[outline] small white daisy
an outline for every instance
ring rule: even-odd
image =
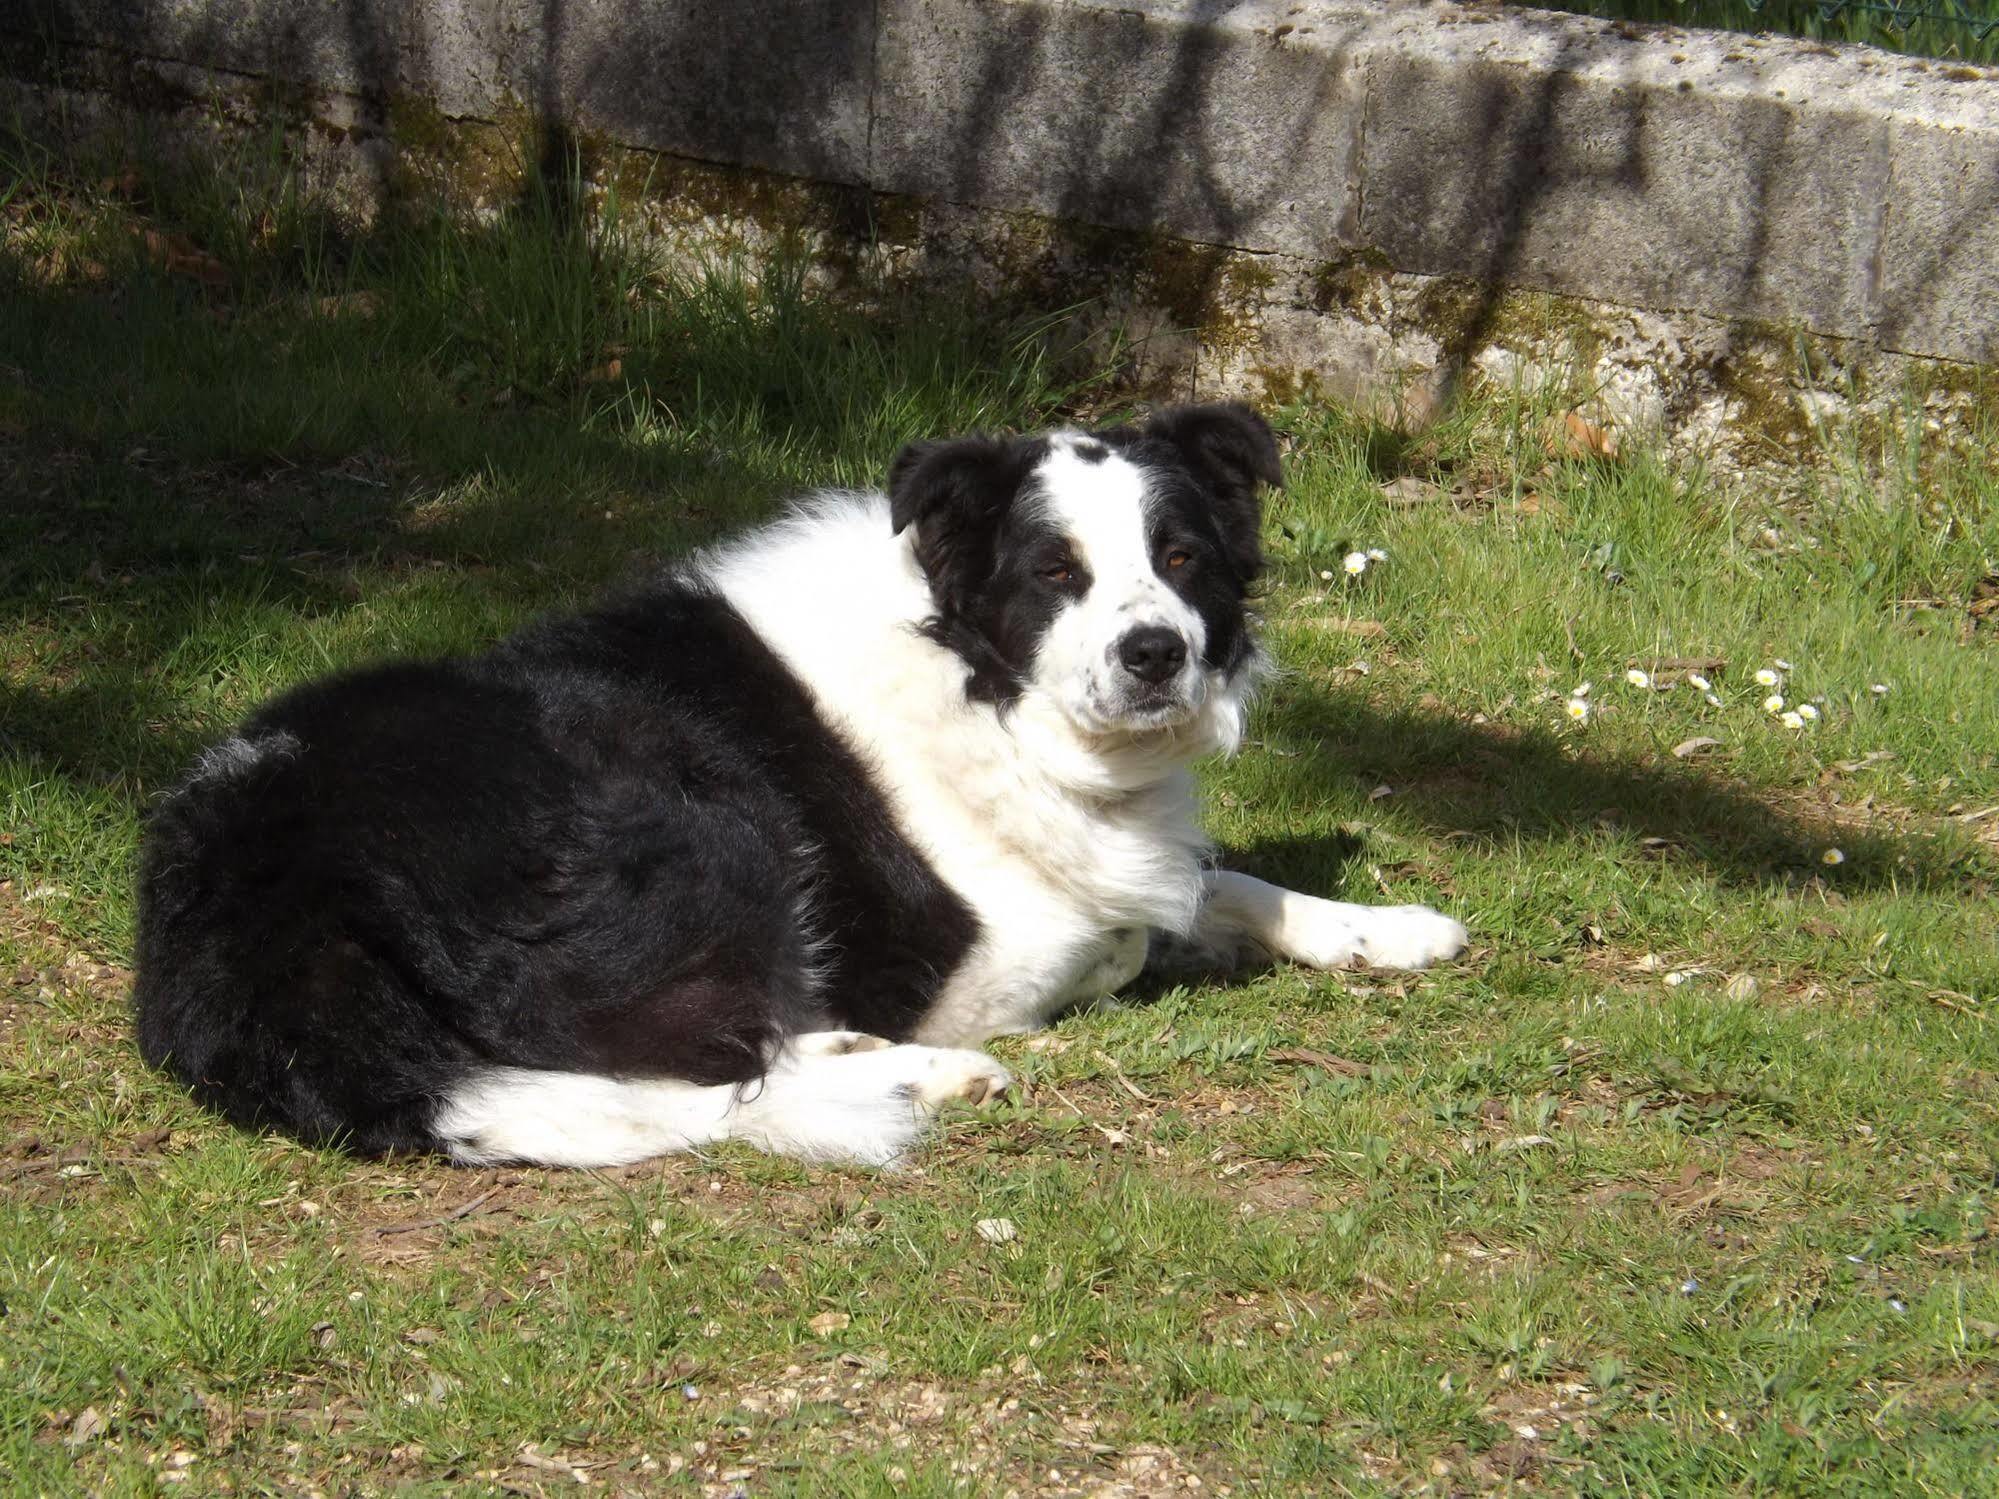
[[[1593,683],[1589,681],[1584,681],[1572,690],[1571,696],[1579,698],[1587,697],[1593,689]]]
[[[1809,722],[1818,720],[1821,715],[1819,709],[1810,702],[1799,705],[1796,711],[1802,720]]]
[[[1376,548],[1368,548],[1364,554],[1370,562],[1381,563],[1387,561],[1387,554],[1384,549]]]
[[[1773,688],[1781,685],[1781,678],[1778,672],[1769,668],[1758,669],[1754,676],[1754,681],[1759,685]]]
[[[1567,700],[1566,709],[1567,717],[1579,724],[1587,723],[1591,716],[1591,705],[1585,697],[1573,696]]]
[[[1780,722],[1786,727],[1794,729],[1803,729],[1805,722],[1803,716],[1795,710],[1784,711],[1780,716]]]
[[[1330,581],[1334,579],[1335,575],[1331,570],[1321,570],[1318,575],[1322,581]]]
[[[1705,702],[1712,707],[1719,708],[1724,706],[1723,701],[1718,695],[1712,692],[1705,693]]]
[[[1829,866],[1836,866],[1842,864],[1845,860],[1845,856],[1842,850],[1836,847],[1828,847],[1820,854],[1820,863]]]
[[[1708,678],[1698,673],[1689,672],[1686,679],[1691,686],[1704,693],[1711,691],[1712,685]]]
[[[1361,551],[1354,551],[1347,554],[1343,560],[1343,568],[1350,577],[1357,577],[1364,573],[1369,565],[1369,559],[1366,553]]]
[[[1771,714],[1779,714],[1785,710],[1785,701],[1781,694],[1773,693],[1762,701],[1763,710]]]
[[[1784,672],[1788,672],[1794,669],[1791,662],[1780,658],[1774,658],[1773,664],[1777,670]]]
[[[1653,684],[1651,676],[1642,669],[1633,668],[1626,671],[1625,679],[1631,686],[1643,689],[1650,689]]]
[[[1870,692],[1876,696],[1884,696],[1888,694],[1890,690],[1889,684],[1883,683],[1874,683],[1870,688]]]

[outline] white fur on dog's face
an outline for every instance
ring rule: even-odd
[[[1187,757],[1233,744],[1258,657],[1245,606],[1247,588],[1260,569],[1258,485],[1280,482],[1274,436],[1248,409],[1225,405],[1165,411],[1142,425],[1010,439],[971,438],[913,445],[899,457],[890,478],[891,521],[906,531],[937,608],[922,631],[965,661],[967,698],[993,704],[1101,754],[1113,739]]]
[[[1142,731],[1175,726],[1194,718],[1222,676],[1203,669],[1207,629],[1199,614],[1163,577],[1174,542],[1160,533],[1143,470],[1097,443],[1057,435],[1029,481],[1041,521],[1061,539],[1074,566],[1074,589],[1051,618],[1028,673],[1029,690],[1045,695],[1084,733]],[[1156,684],[1136,677],[1121,661],[1122,644],[1141,630],[1165,630],[1178,640],[1186,658],[1180,669]]]

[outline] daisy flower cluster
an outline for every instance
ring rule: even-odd
[[[1760,710],[1785,728],[1800,732],[1814,726],[1823,718],[1823,698],[1794,701],[1786,695],[1793,663],[1775,658],[1770,663],[1754,672],[1752,680],[1760,696]],[[1623,673],[1628,687],[1642,692],[1668,692],[1682,681],[1700,696],[1711,710],[1729,706],[1710,677],[1690,669],[1681,676],[1661,675],[1635,666]],[[1566,718],[1576,725],[1587,725],[1598,711],[1592,698],[1593,684],[1583,680],[1568,693],[1565,705]],[[1886,695],[1888,688],[1883,684],[1876,684],[1870,690],[1877,697]]]
[[[1753,680],[1758,687],[1767,691],[1760,704],[1765,713],[1774,717],[1786,728],[1799,731],[1819,721],[1822,710],[1812,701],[1799,701],[1794,704],[1785,697],[1788,675],[1793,669],[1791,662],[1778,659],[1754,673]]]
[[[1371,548],[1364,550],[1354,550],[1346,553],[1342,561],[1342,570],[1348,579],[1359,579],[1373,566],[1384,563],[1388,560],[1388,553],[1382,548]],[[1332,581],[1336,576],[1331,570],[1322,570],[1319,575],[1322,581]]]

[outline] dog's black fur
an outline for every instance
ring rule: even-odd
[[[898,831],[860,763],[824,728],[804,691],[721,599],[672,580],[598,613],[544,624],[480,659],[376,668],[312,684],[270,703],[243,727],[253,753],[195,774],[151,821],[142,868],[136,999],[141,1050],[229,1118],[371,1153],[428,1147],[433,1108],[451,1082],[480,1065],[503,1064],[720,1083],[752,1079],[784,1035],[839,1026],[899,1038],[976,936],[977,922]]]
[[[980,936],[980,919],[905,836],[863,762],[823,720],[806,688],[696,569],[676,571],[589,613],[543,623],[474,659],[375,667],[312,683],[274,700],[204,759],[152,817],[141,864],[135,1000],[140,1049],[230,1119],[368,1153],[437,1147],[430,1123],[454,1084],[483,1068],[512,1067],[735,1084],[759,1077],[786,1036],[837,1027],[903,1039]],[[895,531],[914,525],[937,612],[924,628],[965,660],[970,698],[1008,702],[1050,613],[1038,543],[1012,534],[1013,499],[1040,452],[1034,439],[975,439],[912,447],[895,464],[889,499]],[[1255,484],[1278,479],[1270,432],[1242,407],[1199,408],[1097,436],[1145,465],[1164,500],[1158,511],[1203,563],[1176,581],[1210,624],[1209,650],[1231,668],[1251,650],[1241,603],[1259,564]]]

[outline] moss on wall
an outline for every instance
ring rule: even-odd
[[[1381,252],[1362,246],[1315,263],[1167,236],[1015,212],[967,208],[635,149],[585,125],[556,125],[516,102],[483,119],[451,117],[417,94],[357,101],[278,81],[212,76],[92,51],[38,49],[16,41],[0,51],[0,78],[30,89],[77,90],[114,101],[140,120],[180,119],[227,132],[272,131],[319,170],[338,158],[381,208],[491,212],[517,200],[544,166],[571,161],[593,196],[611,195],[658,231],[696,246],[797,244],[832,285],[881,290],[885,278],[948,287],[1042,315],[1073,308],[1078,343],[1118,345],[1103,328],[1141,327],[1149,369],[1134,375],[1135,388],[1180,391],[1219,379],[1277,400],[1370,399],[1421,383],[1450,385],[1488,350],[1503,349],[1582,392],[1605,371],[1673,387],[1658,401],[1667,426],[1702,409],[1720,409],[1745,442],[1796,451],[1819,432],[1804,392],[1828,390],[1856,409],[1876,388],[1874,366],[1893,367],[1872,406],[1892,409],[1913,368],[1954,410],[1999,397],[1999,372],[1889,358],[1764,323],[1693,326],[1529,289],[1495,287],[1465,277],[1400,274]]]

